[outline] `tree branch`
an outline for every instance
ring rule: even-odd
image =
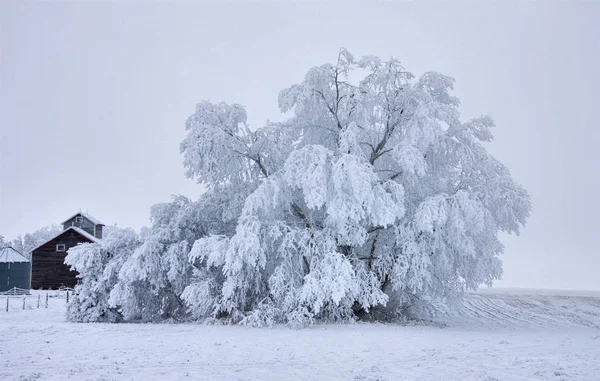
[[[341,123],[339,120],[337,113],[328,103],[326,98],[322,92],[318,90],[313,90],[316,92],[315,93],[319,94],[324,101],[327,108],[334,118],[337,124],[338,129],[342,129]]]
[[[390,177],[390,180],[394,180],[403,173],[401,172],[403,171],[400,171]]]
[[[372,228],[367,231],[368,234],[384,229],[384,227],[382,226],[377,226]]]
[[[395,129],[399,123],[399,120],[390,125],[390,114],[391,112],[388,107],[388,120],[386,123],[386,127],[382,138],[372,151],[370,160],[369,161],[372,166],[376,160],[384,154],[392,150],[391,149],[385,150],[384,149],[389,139],[393,133]],[[405,110],[400,110],[400,114],[401,116]]]
[[[369,259],[368,264],[368,270],[371,271],[372,269],[372,264],[374,259],[374,255],[376,247],[377,237],[378,239],[378,233],[374,238],[371,247]]]
[[[292,210],[293,214],[305,222],[306,229],[307,228],[311,228],[311,225],[302,209],[294,202],[292,202],[291,205]]]

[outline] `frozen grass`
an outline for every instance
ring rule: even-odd
[[[37,294],[27,297],[25,311],[20,297],[11,298],[9,312],[4,311],[6,300],[0,298],[0,380],[276,380],[462,380],[551,380],[600,381],[600,298],[593,296],[567,296],[529,291],[525,294],[514,291],[490,292],[468,295],[464,310],[438,318],[448,327],[409,326],[373,324],[321,325],[302,330],[293,330],[283,327],[265,329],[187,324],[74,324],[64,321],[65,295],[50,297],[47,310],[42,297],[40,310],[36,308]]]

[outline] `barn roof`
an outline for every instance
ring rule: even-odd
[[[100,239],[96,237],[84,230],[78,227],[73,226],[65,230],[66,231],[71,229],[77,232],[91,241],[96,243],[101,242],[101,239]]]
[[[102,240],[96,237],[84,230],[80,228],[73,226],[71,226],[53,237],[49,239],[45,242],[33,249],[32,252],[38,249],[46,244],[51,241],[59,237],[68,231],[72,230],[76,232],[82,236],[86,238],[92,242],[97,243],[101,242]]]
[[[79,215],[81,215],[82,216],[96,225],[104,225],[104,224],[87,213],[79,212],[64,220],[61,224],[63,224],[67,222],[73,218]]]
[[[3,247],[5,248],[0,248],[0,263],[5,263],[10,262],[12,263],[17,262],[30,262],[25,257],[21,255],[18,251],[11,247]]]

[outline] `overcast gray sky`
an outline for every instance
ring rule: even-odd
[[[551,288],[600,289],[600,145],[600,73],[600,2],[499,2],[494,4],[437,2],[402,3],[335,3],[297,2],[290,4],[268,2],[160,3],[82,3],[0,2],[0,233],[9,238],[61,221],[82,208],[106,223],[139,228],[149,222],[149,207],[178,193],[196,199],[202,188],[184,177],[178,145],[185,133],[184,123],[200,99],[246,104],[252,128],[260,127],[267,119],[280,120],[277,101],[278,91],[300,80],[310,67],[335,60],[340,47],[347,47],[356,57],[369,54],[401,59],[408,70],[418,75],[431,69],[454,77],[464,119],[488,113],[496,120],[495,140],[488,148],[511,169],[513,175],[532,195],[534,211],[520,237],[502,237],[506,245],[505,275],[499,286]]]

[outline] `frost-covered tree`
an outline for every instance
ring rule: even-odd
[[[241,206],[235,206],[236,198],[221,192],[208,192],[195,202],[181,196],[175,196],[172,202],[154,205],[151,210],[152,227],[142,229],[142,233],[137,235],[130,229],[122,229],[116,226],[109,228],[105,239],[98,243],[84,244],[71,248],[65,262],[80,273],[81,280],[76,289],[76,295],[69,306],[67,316],[70,321],[142,321],[181,320],[189,317],[188,309],[181,298],[184,289],[190,284],[193,268],[188,259],[190,248],[195,241],[208,234],[232,234],[237,216],[234,210],[241,210]]]
[[[109,305],[118,309],[126,320],[154,321],[168,319],[182,319],[187,315],[187,309],[180,297],[183,291],[188,284],[192,274],[192,267],[188,260],[189,249],[194,242],[205,235],[206,224],[201,211],[202,201],[193,202],[182,196],[176,196],[171,203],[158,204],[152,207],[151,214],[152,225],[144,234],[143,241],[121,265],[118,275],[118,280],[110,292]]]
[[[6,240],[4,236],[0,234],[0,247],[3,247],[10,246],[10,242]]]
[[[196,318],[208,317],[254,325],[282,322],[300,326],[318,320],[346,320],[380,311],[388,315],[441,302],[451,302],[463,292],[501,277],[499,232],[518,233],[531,209],[528,193],[510,177],[509,170],[489,154],[482,143],[492,140],[493,121],[488,115],[464,122],[459,118],[458,99],[451,94],[454,79],[431,71],[416,79],[395,58],[385,61],[373,56],[357,60],[343,49],[336,64],[311,68],[302,82],[280,92],[280,111],[294,113],[290,120],[254,131],[247,127],[245,110],[239,105],[200,103],[187,124],[188,134],[181,146],[188,175],[207,185],[210,194],[228,198],[236,224],[220,232],[213,230],[193,243],[189,256],[196,269],[182,295]]]
[[[32,250],[41,245],[62,232],[62,227],[58,225],[51,225],[36,230],[32,233],[28,233],[23,236],[19,236],[12,241],[11,245],[24,256],[30,260],[32,256]]]
[[[111,291],[119,281],[118,275],[122,267],[141,244],[138,234],[131,229],[123,229],[113,226],[103,240],[96,243],[86,243],[70,248],[64,262],[79,273],[80,283],[75,286],[75,291],[67,309],[67,319],[76,322],[96,322],[100,321],[115,322],[123,319],[119,306],[110,304],[109,299]]]
[[[180,196],[152,208],[152,225],[139,237],[116,230],[115,237],[98,244],[87,244],[71,249],[67,260],[83,277],[76,297],[69,307],[69,318],[73,321],[195,319],[208,319],[252,325],[269,325],[279,321],[298,327],[317,321],[336,321],[360,318],[385,318],[422,312],[422,308],[455,302],[465,290],[489,283],[501,276],[499,232],[518,233],[531,209],[528,193],[512,179],[508,170],[487,152],[483,143],[492,140],[493,121],[487,116],[464,122],[459,118],[458,101],[451,93],[454,80],[437,73],[427,73],[416,79],[398,61],[367,57],[357,60],[342,49],[336,64],[311,68],[302,82],[280,92],[280,110],[294,114],[288,121],[250,130],[243,106],[201,102],[186,123],[187,135],[181,145],[187,175],[206,185],[207,191],[196,202]]]
[[[80,274],[81,282],[76,287],[76,294],[69,306],[67,316],[70,321],[126,321],[130,320],[153,321],[184,318],[187,314],[187,309],[180,297],[191,276],[192,267],[188,260],[189,249],[194,242],[206,234],[204,230],[211,227],[210,221],[202,219],[201,205],[208,204],[205,196],[195,203],[182,196],[175,196],[172,202],[154,205],[151,210],[152,226],[143,230],[143,234],[137,235],[132,229],[122,229],[114,225],[108,229],[106,238],[98,243],[82,244],[70,249],[65,262]]]

